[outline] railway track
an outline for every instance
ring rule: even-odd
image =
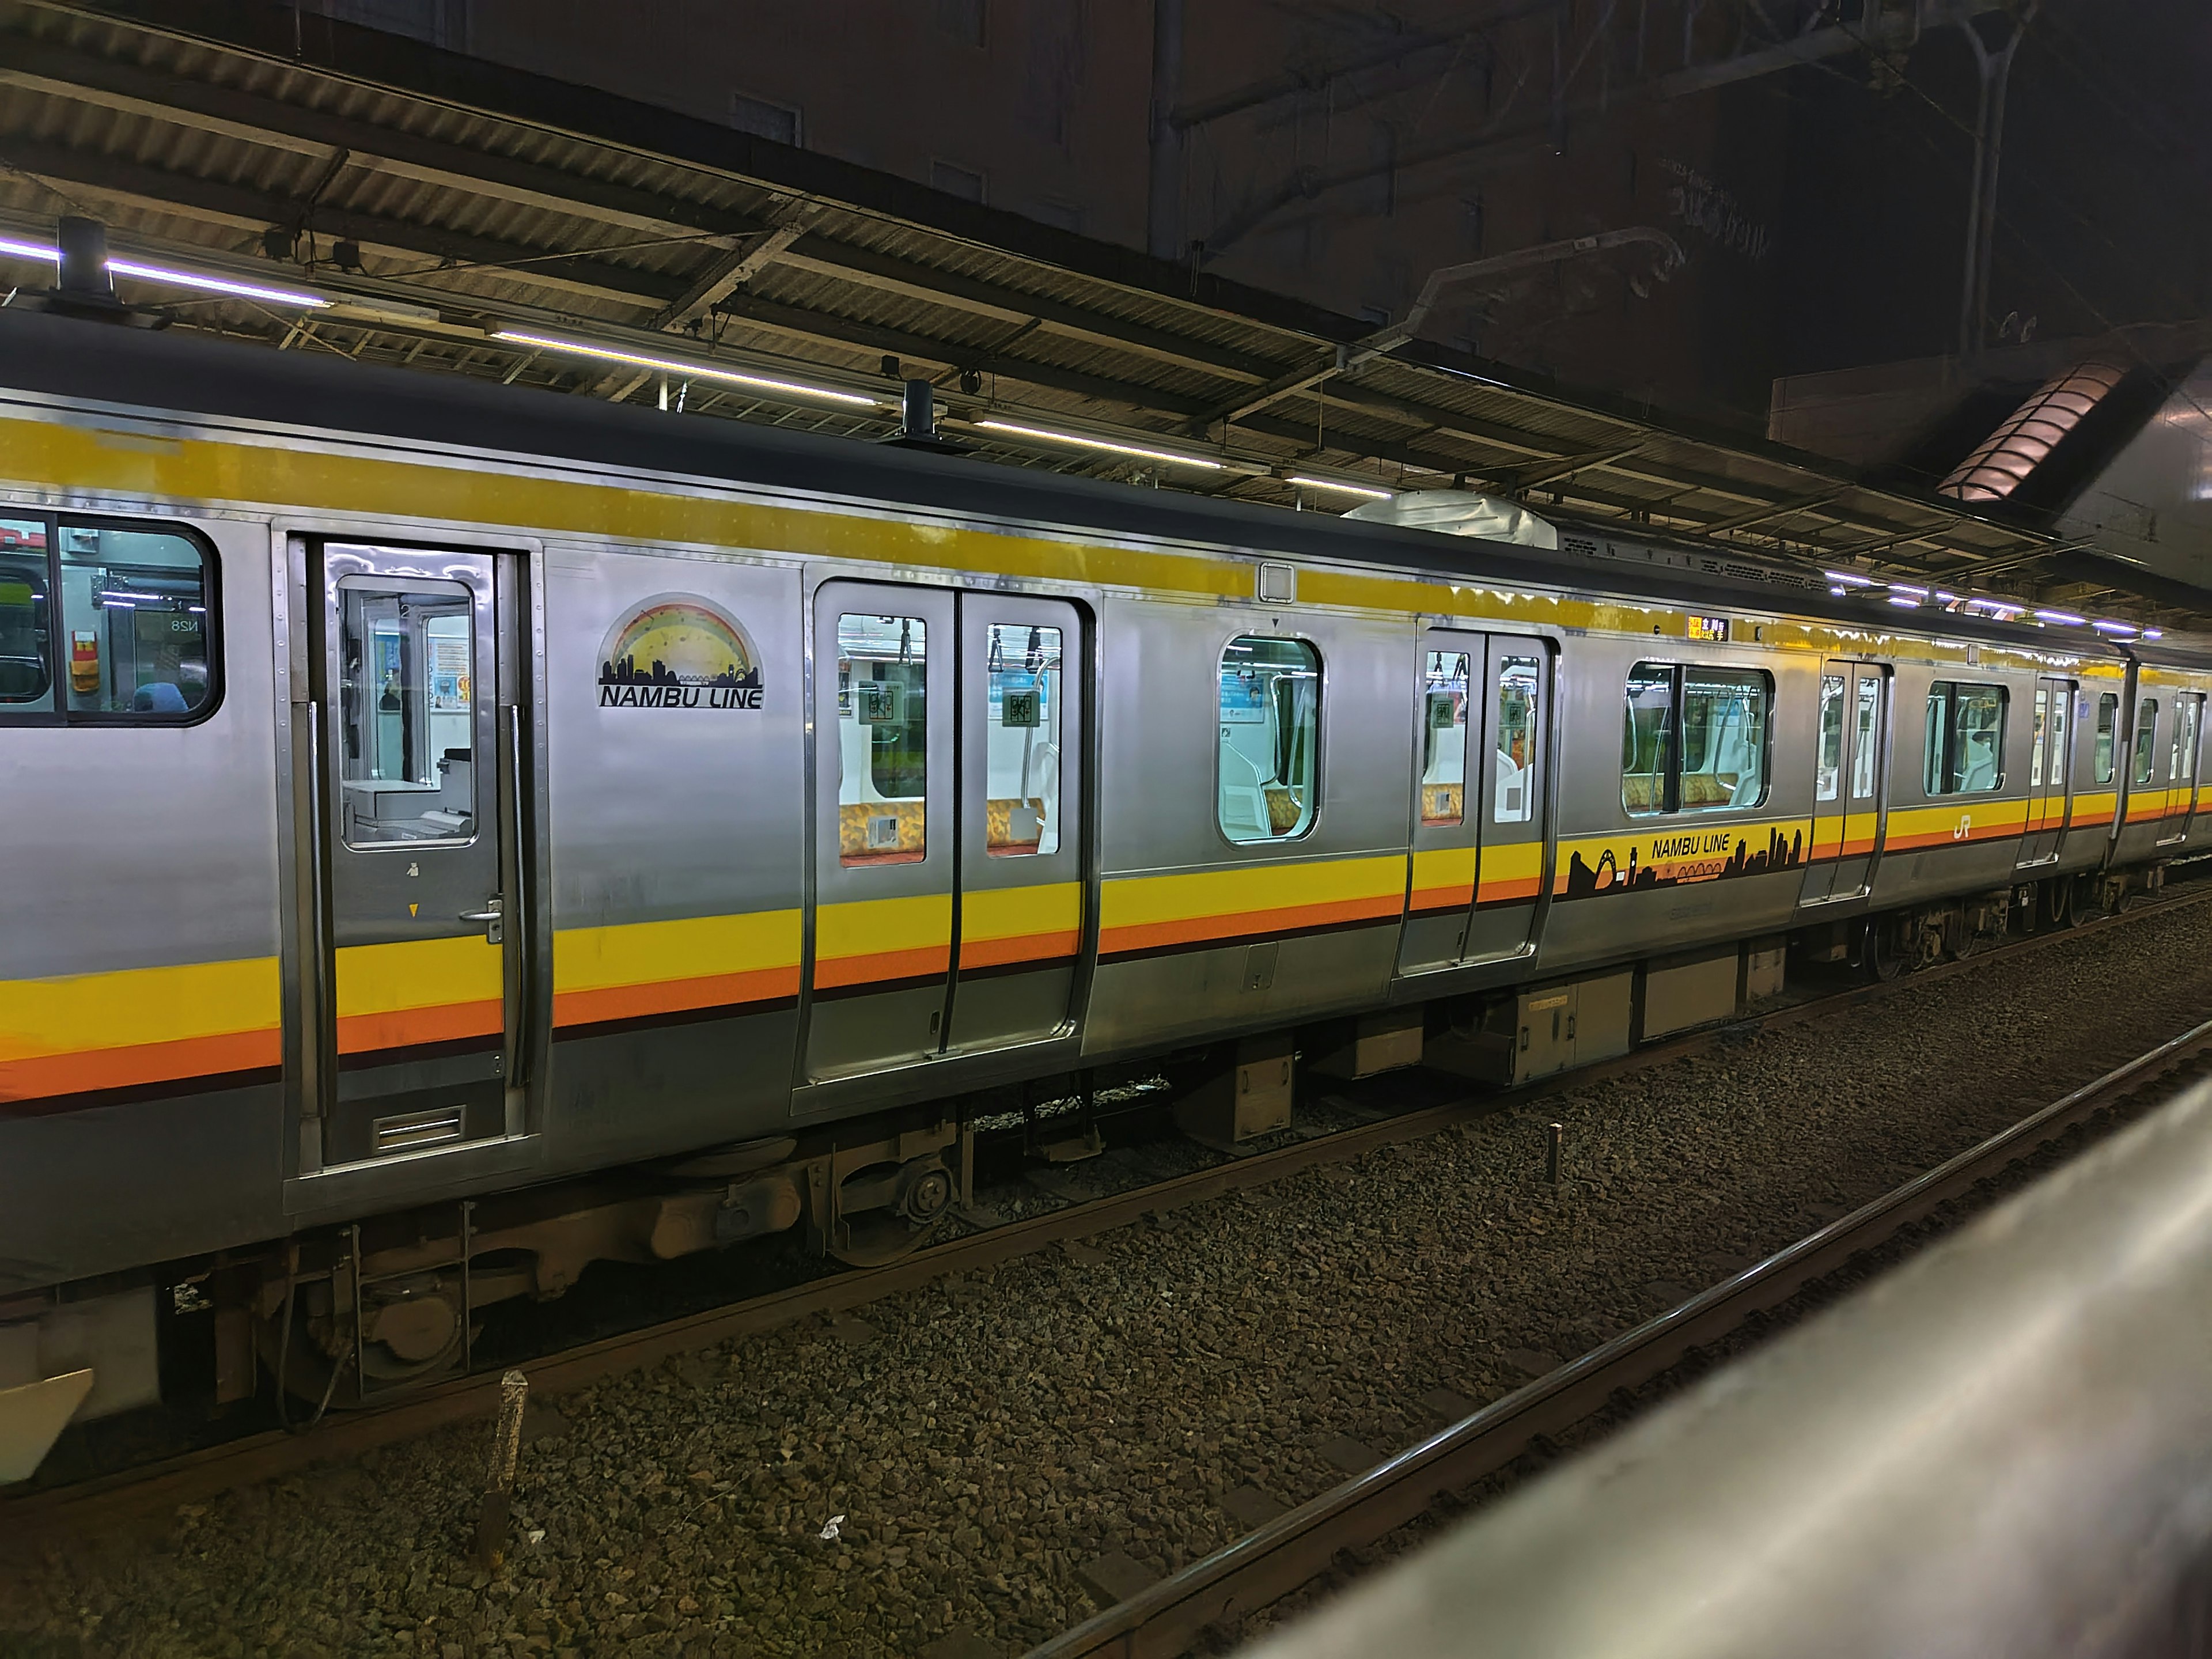
[[[1267,1185],[1316,1165],[1349,1161],[1386,1144],[1423,1138],[1469,1120],[1706,1050],[1717,1044],[1892,998],[2097,929],[2118,927],[2212,899],[2212,883],[2067,930],[2039,933],[1887,982],[1850,987],[1638,1050],[1635,1054],[1527,1087],[1419,1109],[947,1241],[884,1267],[850,1271],[597,1340],[525,1363],[538,1395],[554,1395],[730,1339],[855,1310],[882,1297],[1236,1192]],[[383,1407],[331,1416],[308,1435],[259,1432],[74,1483],[0,1498],[0,1540],[94,1529],[121,1518],[204,1499],[226,1489],[275,1480],[319,1462],[342,1460],[459,1421],[488,1418],[497,1407],[499,1377],[494,1371],[453,1379]]]
[[[1717,1342],[2099,1113],[2150,1088],[2167,1092],[2180,1073],[2212,1071],[2211,1019],[2057,1100],[1889,1193],[1498,1401],[1032,1650],[1029,1659],[1164,1659],[1188,1651],[1208,1626],[1261,1609],[1326,1573],[1341,1552],[1369,1547],[1425,1512],[1439,1495],[1460,1492],[1539,1443],[1590,1418],[1621,1394],[1662,1375],[1692,1351]]]

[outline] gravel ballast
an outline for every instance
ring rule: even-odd
[[[54,1545],[0,1569],[0,1651],[131,1655],[610,1653],[667,1655],[1015,1654],[1080,1620],[1133,1581],[1169,1572],[1340,1481],[1364,1454],[1384,1455],[1839,1214],[2202,1018],[2212,1005],[2212,905],[2197,904],[2084,933],[1868,1005],[1722,1044],[1284,1180],[818,1322],[702,1352],[532,1407],[517,1488],[515,1549],[495,1577],[465,1559],[489,1434],[471,1425],[179,1511],[130,1535]],[[1563,1182],[1544,1180],[1546,1124],[1565,1126]]]

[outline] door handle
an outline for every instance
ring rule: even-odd
[[[477,911],[460,913],[456,919],[461,921],[485,926],[487,942],[496,945],[503,943],[503,902],[500,897],[495,896],[486,901],[486,908]]]

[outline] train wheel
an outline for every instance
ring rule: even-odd
[[[2053,928],[2064,929],[2075,926],[2075,882],[2068,878],[2053,878],[2042,884],[2039,892],[2039,904],[2044,925]]]
[[[1906,957],[1897,947],[1892,927],[1881,917],[1867,921],[1860,959],[1870,981],[1881,983],[1894,981],[1906,970]]]

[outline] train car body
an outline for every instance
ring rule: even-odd
[[[463,1364],[475,1309],[503,1295],[556,1295],[593,1258],[653,1261],[796,1224],[850,1259],[902,1248],[963,1184],[963,1102],[1237,1039],[1382,1030],[1505,1083],[1731,1012],[1796,949],[1892,963],[1972,945],[2018,908],[2114,893],[2204,842],[2203,672],[2177,653],[1660,567],[1450,538],[13,313],[0,319],[0,824],[10,878],[0,969],[0,1475],[28,1474],[54,1424],[152,1400],[161,1330],[187,1302],[216,1321],[215,1396],[251,1392],[255,1363],[352,1370],[360,1397]]]

